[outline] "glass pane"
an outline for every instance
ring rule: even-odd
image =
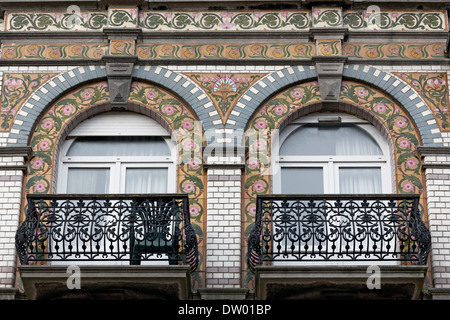
[[[341,194],[365,194],[382,193],[381,174],[381,168],[362,168],[354,167],[344,168],[340,167],[339,170],[339,186]]]
[[[300,156],[319,155],[382,155],[382,151],[376,142],[371,136],[361,129],[353,125],[336,124],[332,126],[328,125],[307,125],[300,128],[295,131],[285,140],[280,149],[280,156],[296,155]]]
[[[281,179],[282,183],[281,188],[281,194],[324,194],[323,177],[323,168],[281,168]]]
[[[72,194],[104,194],[108,193],[109,189],[110,169],[108,168],[69,168],[68,172],[67,189],[67,193]]]
[[[126,168],[126,176],[125,193],[167,193],[168,168]]]
[[[169,147],[163,138],[150,136],[140,137],[132,136],[128,137],[120,136],[116,136],[112,137],[79,137],[71,146],[66,156],[170,156],[170,151]]]

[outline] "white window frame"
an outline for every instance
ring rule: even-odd
[[[177,148],[167,131],[153,120],[146,123],[155,126],[143,132],[145,136],[161,136],[167,144],[170,151],[170,156],[67,156],[68,151],[78,136],[138,136],[132,122],[136,120],[138,116],[149,118],[143,115],[139,115],[128,113],[109,113],[107,118],[102,114],[98,116],[100,122],[96,123],[96,117],[87,120],[87,125],[83,122],[74,130],[75,134],[69,135],[62,145],[59,160],[59,167],[57,179],[57,193],[67,193],[68,174],[69,168],[110,168],[109,193],[124,193],[125,189],[125,171],[127,167],[140,168],[168,168],[167,193],[176,193],[176,170]],[[111,129],[107,130],[101,125],[102,121],[107,121],[114,124],[114,121],[121,121],[122,124],[118,130],[114,125],[110,125]],[[93,132],[93,127],[98,127],[100,132]],[[146,120],[141,119],[140,123]],[[160,135],[165,132],[164,136]]]
[[[323,176],[324,194],[339,194],[339,167],[360,167],[381,168],[381,175],[382,193],[392,193],[392,177],[390,151],[389,145],[378,130],[369,122],[351,115],[340,113],[321,113],[303,117],[289,124],[276,138],[278,141],[272,144],[272,160],[273,194],[281,194],[281,169],[284,167],[295,167],[299,168],[310,167],[323,167]],[[375,141],[381,149],[382,155],[364,156],[280,156],[279,151],[285,140],[296,130],[300,127],[309,124],[319,123],[323,118],[328,121],[335,119],[337,123],[346,123],[354,125],[368,133]]]

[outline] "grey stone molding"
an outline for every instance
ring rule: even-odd
[[[343,72],[344,64],[347,59],[346,57],[337,57],[319,56],[315,56],[312,60],[315,64],[320,90],[322,101],[322,103],[338,103],[340,95]]]
[[[95,266],[80,266],[79,271],[81,275],[81,290],[69,289],[67,285],[68,277],[68,266],[30,265],[20,265],[19,270],[27,299],[32,300],[62,298],[60,297],[86,299],[93,295],[108,296],[108,292],[113,291],[118,288],[125,289],[123,294],[129,294],[121,298],[143,297],[147,299],[161,298],[186,300],[192,298],[191,277],[189,266],[174,265],[150,266],[115,266],[111,265]]]
[[[430,156],[440,156],[445,155],[450,156],[450,147],[445,147],[431,146],[427,147],[423,146],[419,146],[417,150],[419,154],[421,157]]]
[[[106,71],[108,83],[110,99],[110,102],[113,107],[126,107],[128,100],[129,94],[131,89],[132,75],[134,69],[134,65],[138,58],[133,56],[106,56],[102,58],[106,65]]]
[[[24,160],[28,160],[31,156],[32,154],[32,150],[31,146],[23,146],[25,147],[19,146],[12,146],[10,147],[0,147],[0,157],[24,157]]]
[[[151,65],[145,66],[133,66],[131,78],[137,81],[144,81],[158,85],[179,97],[186,105],[192,109],[202,123],[204,131],[230,129],[232,133],[239,129],[242,133],[246,129],[249,121],[258,108],[275,94],[286,88],[302,82],[314,81],[318,79],[315,66],[291,66],[269,74],[260,80],[244,93],[235,106],[233,111],[224,127],[218,114],[210,115],[215,109],[211,100],[199,86],[189,79],[181,74],[162,67]],[[442,138],[439,128],[432,114],[423,116],[424,112],[429,110],[426,104],[411,87],[394,75],[371,66],[360,64],[343,65],[342,79],[350,79],[368,84],[388,94],[409,113],[418,129],[424,146],[443,146],[443,144],[433,140],[437,138]],[[17,144],[9,143],[9,145],[27,146],[34,125],[41,113],[59,97],[74,88],[85,83],[103,80],[108,78],[107,68],[103,66],[91,66],[74,68],[52,79],[39,88],[22,106],[16,117],[20,122],[13,122],[10,138],[17,139]],[[117,102],[122,103],[119,98],[124,96],[126,85],[117,82]],[[116,57],[103,59],[105,64],[115,62]],[[114,73],[110,70],[109,77],[115,82]],[[129,82],[129,70],[126,76]]]
[[[423,113],[429,110],[426,104],[420,96],[407,84],[394,75],[371,66],[360,64],[345,64],[343,71],[342,78],[366,83],[390,96],[410,115],[418,129],[422,140],[422,144],[426,146],[443,146],[443,143],[433,141],[437,138],[442,138],[439,128],[432,114],[423,116]],[[311,66],[292,66],[273,73],[260,80],[240,98],[234,109],[239,115],[230,115],[229,119],[234,120],[234,124],[227,123],[224,129],[245,129],[252,116],[261,105],[265,101],[278,92],[298,83],[317,80],[317,72],[315,67]]]

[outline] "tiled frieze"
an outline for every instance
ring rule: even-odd
[[[111,27],[130,28],[139,27],[145,32],[176,31],[190,32],[195,31],[223,31],[227,32],[240,31],[307,31],[311,28],[338,27],[346,27],[352,31],[442,31],[448,30],[446,11],[409,11],[383,10],[375,13],[364,10],[342,10],[342,8],[312,7],[312,10],[286,10],[272,11],[268,10],[214,11],[173,11],[143,10],[139,11],[134,7],[112,7],[107,11],[81,11],[73,6],[69,6],[67,11],[42,11],[38,12],[10,11],[6,13],[5,26],[5,31],[100,31],[104,28]]]
[[[6,14],[5,21],[5,31],[73,31],[101,31],[108,23],[108,16],[106,11],[88,11],[72,10],[69,6],[67,11],[52,11],[30,12],[19,11],[15,12],[10,11]]]
[[[393,43],[345,43],[341,44],[334,41],[325,45],[326,40],[319,42],[319,52],[316,48],[316,44],[311,42],[299,43],[226,43],[222,44],[214,43],[168,43],[164,44],[158,43],[128,43],[122,40],[111,40],[111,51],[108,44],[98,43],[94,44],[40,43],[25,44],[21,43],[4,43],[2,49],[2,59],[99,59],[103,56],[110,54],[114,55],[121,54],[133,54],[135,46],[135,54],[141,59],[181,60],[216,59],[223,59],[227,60],[240,59],[287,59],[304,60],[309,59],[317,54],[328,55],[335,55],[340,54],[340,46],[342,46],[342,54],[350,58],[367,59],[434,59],[445,58],[445,43],[411,43],[407,44]]]
[[[426,101],[429,108],[437,122],[442,132],[450,132],[450,118],[449,105],[450,105],[448,84],[447,73],[440,73],[436,72],[432,73],[408,72],[404,72],[400,73],[393,73],[406,82]]]
[[[445,58],[446,56],[445,52],[446,48],[446,43],[360,43],[348,42],[343,44],[343,55],[348,56],[349,58],[372,59],[428,59]]]
[[[378,11],[368,10],[344,10],[343,15],[343,25],[348,26],[349,30],[360,31],[443,31],[448,30],[448,20],[445,11],[415,11],[393,10],[382,10]]]
[[[108,45],[99,43],[94,44],[90,43],[89,44],[83,43],[78,44],[60,43],[34,43],[30,44],[16,43],[4,43],[2,49],[2,59],[99,59],[103,56],[108,54]]]
[[[182,44],[172,43],[168,44],[150,43],[137,44],[137,56],[142,59],[308,59],[315,55],[315,45],[312,43],[227,43],[224,44],[214,43],[203,44],[199,43],[187,43]]]
[[[186,31],[265,31],[269,30],[286,31],[290,31],[309,30],[311,23],[311,16],[310,11],[306,10],[295,11],[287,10],[281,11],[205,11],[201,12],[181,11],[143,11],[140,15],[140,19],[139,26],[145,31],[151,32],[181,30]]]

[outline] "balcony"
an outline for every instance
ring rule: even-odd
[[[190,294],[190,273],[196,270],[198,263],[198,251],[196,234],[190,222],[188,196],[177,194],[157,195],[28,195],[28,206],[25,219],[16,233],[16,247],[21,265],[19,269],[26,293],[30,299],[76,298],[74,294],[82,294],[84,298],[94,295],[98,297],[107,292],[117,292],[120,296],[146,299],[154,297],[173,299],[187,299]],[[66,282],[69,276],[66,272],[69,265],[75,265],[80,268],[83,290],[68,291]]]
[[[419,299],[425,278],[427,261],[431,243],[430,233],[419,215],[419,195],[258,195],[255,224],[249,236],[247,262],[250,269],[255,275],[257,299],[322,298],[353,298],[376,299],[384,298]],[[370,290],[368,283],[370,276],[379,276],[381,290]],[[378,274],[370,272],[374,269]]]

